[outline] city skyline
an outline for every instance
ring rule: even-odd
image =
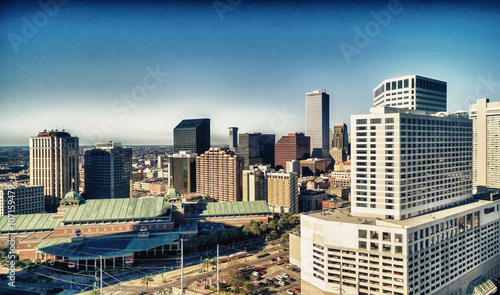
[[[304,93],[325,89],[331,98],[330,113],[330,127],[337,123],[349,123],[350,115],[367,113],[372,103],[374,88],[384,80],[407,75],[419,75],[448,82],[448,111],[464,110],[478,98],[487,97],[492,101],[500,100],[500,70],[496,66],[499,57],[500,31],[499,4],[486,2],[435,3],[415,1],[339,2],[333,3],[273,2],[257,4],[243,1],[183,2],[162,3],[132,1],[122,4],[111,2],[60,3],[27,1],[20,3],[3,4],[0,26],[2,63],[0,74],[0,101],[3,112],[0,127],[0,146],[27,146],[29,138],[44,129],[64,129],[80,139],[81,146],[110,140],[122,142],[126,145],[147,144],[173,145],[173,128],[184,118],[211,118],[213,144],[228,144],[227,127],[238,126],[240,133],[276,133],[276,140],[289,133],[305,131]]]

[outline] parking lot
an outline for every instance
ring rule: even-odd
[[[280,265],[273,265],[268,267],[256,265],[253,270],[246,272],[246,277],[257,285],[253,294],[300,294],[300,269],[297,267],[290,264],[282,264]]]

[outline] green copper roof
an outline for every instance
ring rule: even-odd
[[[184,205],[185,215],[188,217],[208,217],[242,215],[267,214],[270,214],[270,211],[266,201],[254,201],[244,202],[240,201],[238,202],[210,202],[206,203],[186,204]]]
[[[72,189],[65,195],[64,199],[67,201],[74,202],[72,201],[79,200],[79,194],[77,193]]]
[[[180,238],[180,234],[168,234],[153,236],[148,238],[128,237],[105,239],[93,239],[85,240],[82,242],[73,242],[69,239],[57,240],[47,240],[42,241],[35,246],[40,251],[57,256],[68,257],[71,259],[88,259],[97,258],[101,255],[105,257],[122,256],[168,244]]]
[[[10,227],[12,227],[11,231],[32,231],[48,229],[52,229],[58,226],[61,219],[59,218],[53,218],[54,214],[24,214],[22,215],[15,215],[13,221],[10,226],[7,215],[0,217],[0,232],[8,232]]]
[[[86,200],[84,204],[69,208],[62,220],[64,223],[80,221],[87,221],[91,222],[96,221],[111,220],[124,219],[122,220],[153,218],[162,215],[163,211],[163,198],[146,198],[120,199]]]

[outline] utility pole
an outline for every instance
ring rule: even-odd
[[[103,295],[102,282],[102,255],[100,255],[100,294]]]
[[[220,290],[219,285],[219,244],[217,244],[217,272],[216,270],[217,274],[217,295],[219,295]]]
[[[184,294],[183,287],[184,280],[183,265],[183,238],[181,238],[181,295]]]

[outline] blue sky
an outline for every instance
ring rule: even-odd
[[[331,125],[342,122],[348,123],[350,115],[368,112],[372,102],[372,91],[383,79],[412,74],[448,81],[448,111],[468,110],[468,103],[481,96],[500,101],[500,5],[487,2],[380,1],[323,3],[311,1],[289,2],[231,0],[163,3],[154,1],[92,1],[62,3],[44,0],[45,9],[35,1],[18,1],[1,7],[0,36],[0,145],[27,145],[29,137],[44,129],[64,129],[79,137],[82,145],[108,140],[120,141],[126,144],[172,144],[172,129],[184,118],[210,117],[213,143],[228,143],[227,127],[238,126],[241,132],[258,132],[277,133],[277,138],[289,132],[304,132],[304,96],[306,92],[325,88],[331,96]],[[347,55],[341,48],[351,48]]]

